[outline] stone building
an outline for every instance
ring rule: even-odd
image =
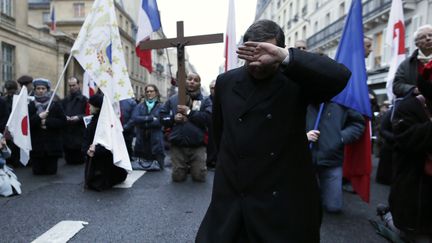
[[[0,74],[0,85],[2,90],[5,81],[10,80],[15,80],[22,75],[27,74],[36,77],[44,77],[50,79],[55,85],[73,43],[73,39],[65,35],[57,34],[50,34],[48,28],[41,29],[29,24],[28,8],[31,1],[0,0]],[[46,4],[47,1],[41,1],[41,5]],[[65,88],[61,84],[60,89]]]

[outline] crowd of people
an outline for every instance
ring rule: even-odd
[[[355,142],[363,134],[366,125],[363,116],[356,111],[330,101],[336,95],[347,85],[351,72],[345,66],[322,54],[309,52],[305,41],[297,41],[293,48],[286,48],[283,30],[273,21],[259,20],[249,27],[237,52],[240,59],[245,60],[245,65],[222,74],[210,84],[210,96],[203,96],[199,73],[188,73],[186,80],[186,104],[179,104],[178,93],[162,102],[157,85],[146,84],[144,98],[140,101],[129,99],[120,102],[120,114],[126,146],[132,161],[142,160],[155,162],[160,170],[164,170],[168,152],[172,166],[172,182],[185,182],[189,174],[194,182],[205,182],[209,168],[216,167],[211,202],[198,231],[196,242],[319,242],[322,210],[332,213],[343,212],[343,175],[344,145]],[[398,67],[392,88],[397,99],[392,103],[377,104],[375,95],[371,92],[371,103],[379,118],[373,121],[373,133],[378,137],[379,161],[376,181],[391,186],[388,207],[380,208],[381,216],[390,215],[394,219],[387,224],[401,239],[410,242],[432,242],[432,25],[423,25],[414,33],[414,40],[417,50]],[[4,131],[8,115],[11,111],[13,96],[22,86],[26,86],[30,97],[29,112],[32,146],[30,161],[34,175],[56,174],[59,157],[63,157],[68,165],[85,164],[85,187],[99,191],[107,189],[125,180],[128,171],[113,165],[111,152],[102,146],[92,143],[104,95],[100,92],[87,99],[81,92],[79,79],[72,77],[68,79],[69,94],[62,100],[56,96],[48,108],[52,93],[50,80],[22,75],[18,80],[5,82],[5,94],[0,101],[0,130]],[[19,150],[13,143],[6,130],[5,139],[0,140],[0,164],[19,165]],[[365,59],[373,49],[371,39],[365,36]],[[82,118],[93,115],[89,124]]]

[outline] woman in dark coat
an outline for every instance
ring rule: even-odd
[[[162,126],[160,122],[160,117],[159,113],[162,106],[158,89],[154,84],[150,84],[145,87],[145,100],[135,107],[132,115],[131,122],[124,127],[127,127],[133,125],[136,127],[136,133],[135,156],[136,156],[145,160],[157,160],[162,170],[164,167],[164,157],[165,159]]]
[[[124,169],[116,166],[113,162],[113,156],[111,152],[100,145],[96,145],[92,144],[94,137],[100,113],[100,108],[102,107],[103,95],[99,94],[96,94],[89,98],[90,111],[93,116],[91,121],[87,127],[84,136],[84,140],[82,148],[82,152],[84,156],[86,165],[85,170],[85,184],[87,188],[99,191],[105,190],[111,188],[113,186],[122,182],[127,178],[127,171]]]
[[[393,182],[389,198],[390,211],[391,211],[395,225],[410,237],[414,242],[418,242],[419,238],[430,241],[420,241],[429,243],[432,239],[432,124],[431,120],[432,106],[432,62],[431,60],[428,70],[426,65],[421,76],[417,79],[417,87],[422,96],[414,96],[408,97],[401,101],[396,108],[393,120],[393,129],[395,136],[395,153],[394,160],[396,167],[396,175]]]
[[[52,174],[56,174],[57,168],[58,158],[62,156],[63,149],[62,146],[62,130],[66,125],[66,118],[60,103],[53,101],[48,112],[46,110],[52,93],[50,92],[51,82],[46,79],[38,78],[33,80],[33,85],[35,88],[34,96],[35,100],[29,103],[30,131],[31,135],[32,149],[30,153],[30,158],[32,165],[32,170],[35,175]]]

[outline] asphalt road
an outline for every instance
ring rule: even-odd
[[[73,237],[69,242],[174,242],[193,242],[196,232],[210,201],[213,176],[213,172],[209,172],[208,183],[196,183],[189,180],[181,184],[171,182],[169,168],[162,172],[149,172],[136,181],[132,188],[126,189],[114,189],[103,192],[96,192],[83,189],[83,166],[67,166],[62,160],[59,164],[58,174],[54,176],[33,176],[30,168],[17,168],[16,173],[22,184],[23,195],[6,198],[0,198],[0,242],[31,242],[62,220],[70,220],[85,221],[89,223]],[[361,201],[356,194],[344,193],[344,212],[337,215],[324,214],[321,232],[322,243],[388,242],[376,234],[368,219],[378,219],[375,215],[375,208],[378,203],[386,202],[389,188],[372,182],[371,201],[369,205]]]

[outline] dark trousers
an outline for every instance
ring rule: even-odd
[[[81,149],[72,149],[64,148],[64,157],[67,164],[75,165],[84,163],[84,159],[81,152]]]
[[[42,157],[31,157],[33,174],[38,175],[51,175],[56,174],[57,170],[57,165],[58,157],[54,156],[46,156]]]

